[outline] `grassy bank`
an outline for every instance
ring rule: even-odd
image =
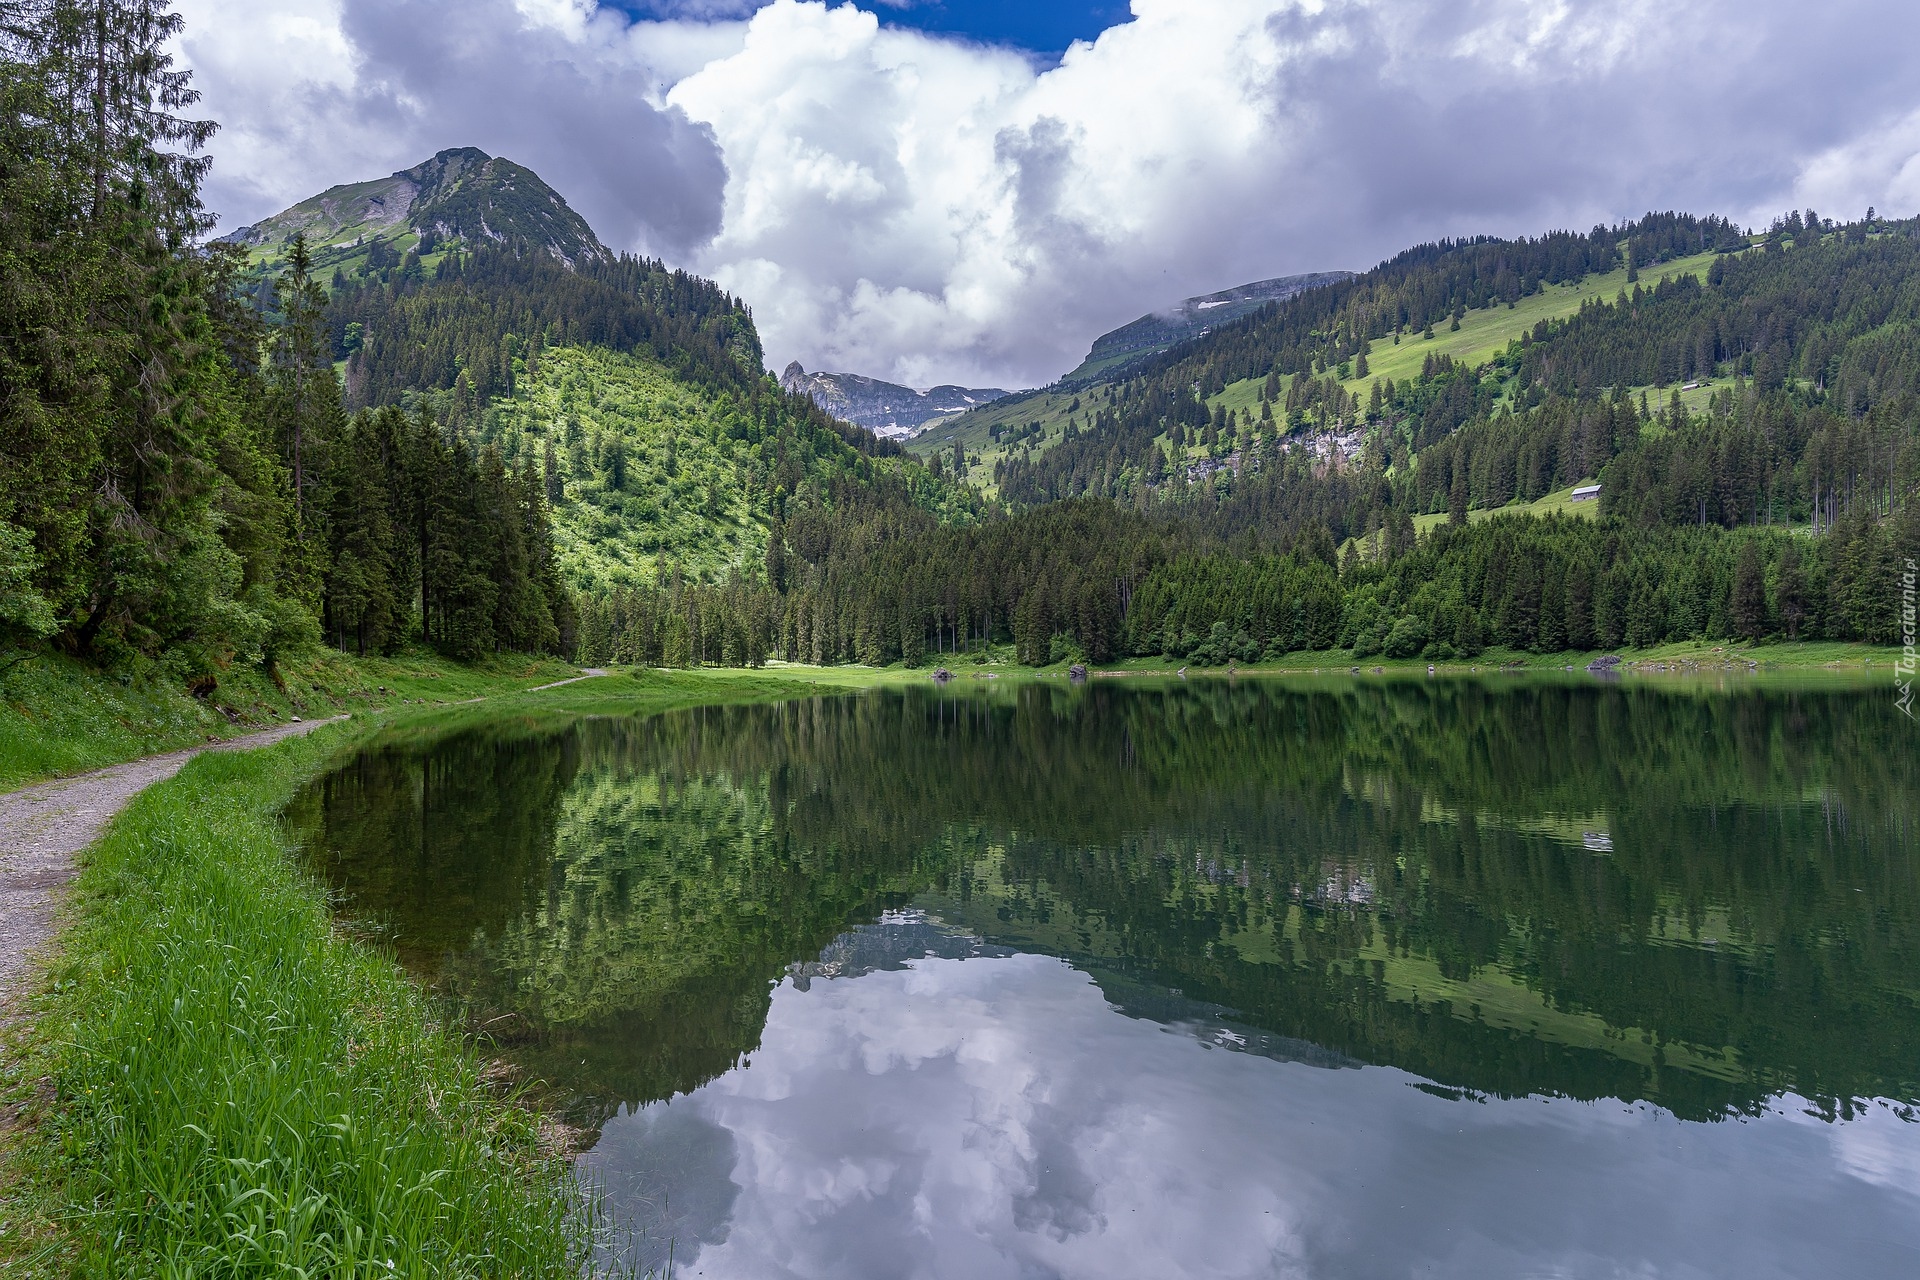
[[[564,1160],[541,1149],[535,1120],[486,1088],[480,1060],[438,1029],[429,1002],[383,957],[334,935],[323,891],[296,872],[275,820],[294,788],[352,735],[329,732],[255,753],[202,756],[173,781],[141,795],[86,858],[52,991],[43,998],[23,1075],[50,1083],[20,1155],[11,1245],[18,1262],[38,1255],[47,1274],[559,1275],[576,1271],[585,1251],[583,1203]]]
[[[371,715],[257,752],[207,755],[137,799],[84,859],[50,988],[37,999],[30,1031],[15,1031],[4,1089],[25,1118],[0,1132],[0,1268],[17,1275],[576,1275],[590,1251],[593,1214],[564,1154],[541,1142],[538,1120],[490,1083],[482,1056],[439,1022],[436,1006],[383,955],[334,931],[324,889],[301,872],[276,817],[300,784],[376,734],[441,731],[470,716],[653,712],[693,704],[782,698],[873,682],[873,673],[643,673],[439,710],[408,707]]]
[[[204,699],[161,681],[124,680],[57,657],[43,657],[13,671],[0,686],[0,791],[149,754],[234,736],[296,716],[311,718],[349,712],[389,712],[497,697],[578,675],[576,668],[551,660],[500,658],[473,666],[456,665],[425,652],[365,660],[321,650],[284,665],[278,685],[259,673],[235,674]],[[1892,667],[1898,650],[1843,643],[1680,644],[1619,652],[1631,668],[1651,670],[1662,664],[1754,664],[1775,671]],[[699,673],[704,688],[723,690],[738,681],[786,680],[825,690],[924,679],[942,663],[961,675],[984,671],[1008,675],[1037,673],[1014,662],[1010,644],[971,654],[932,654],[920,669],[816,668],[775,664],[763,672],[710,670]],[[1276,662],[1240,665],[1242,671],[1282,673],[1349,669],[1425,670],[1425,659],[1393,661],[1375,655],[1356,664],[1346,650],[1290,654]],[[1544,655],[1492,650],[1472,660],[1437,664],[1448,673],[1499,668],[1554,669],[1587,664],[1596,654],[1574,653]],[[1178,659],[1140,658],[1102,664],[1102,671],[1172,672],[1187,664]],[[581,685],[575,693],[593,700],[628,697],[631,686]],[[1065,673],[1068,662],[1038,672]]]
[[[555,661],[513,657],[463,667],[423,652],[388,658],[353,658],[328,650],[317,650],[282,664],[277,682],[258,670],[234,671],[198,698],[170,680],[109,674],[56,655],[39,656],[9,671],[0,685],[0,792],[41,779],[102,767],[149,754],[233,736],[295,716],[314,718],[350,711],[454,702],[526,688],[578,675],[576,669]]]

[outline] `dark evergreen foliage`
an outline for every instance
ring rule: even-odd
[[[0,488],[0,638],[17,645],[47,638],[96,661],[159,664],[177,677],[212,675],[234,661],[265,661],[320,636],[362,650],[395,646],[412,631],[462,657],[500,649],[561,651],[571,643],[572,605],[556,585],[540,483],[465,445],[457,427],[377,415],[346,419],[326,324],[329,300],[297,239],[285,274],[268,289],[270,328],[244,300],[238,251],[198,243],[207,221],[197,194],[212,125],[178,117],[197,97],[164,50],[181,25],[157,0],[39,0],[9,6],[0,64]]]

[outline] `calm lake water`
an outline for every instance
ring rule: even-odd
[[[351,913],[385,922],[404,960],[465,1003],[594,1137],[582,1161],[607,1190],[629,1261],[702,1277],[1734,1277],[1916,1277],[1920,1261],[1920,735],[1884,691],[1359,681],[1209,682],[905,691],[630,719],[520,720],[382,744],[309,790],[290,818]]]

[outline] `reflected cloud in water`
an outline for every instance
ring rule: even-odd
[[[1088,975],[1053,957],[1002,954],[850,966],[832,980],[785,980],[775,993],[760,1046],[744,1064],[692,1093],[615,1116],[586,1162],[639,1233],[630,1260],[659,1266],[672,1239],[677,1275],[711,1277],[1063,1277],[1686,1276],[1799,1277],[1842,1270],[1850,1276],[1909,1276],[1920,1251],[1920,1195],[1914,1127],[1880,1106],[1841,1126],[1807,1121],[1794,1099],[1747,1123],[1682,1122],[1656,1106],[1540,1098],[1448,1101],[1395,1069],[1334,1070],[1237,1051],[1240,1034],[1204,1019],[1170,1025],[1122,1015]],[[897,951],[898,933],[879,926],[838,939],[828,955]]]

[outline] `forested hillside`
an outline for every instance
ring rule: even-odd
[[[832,418],[805,396],[782,391],[764,372],[758,337],[743,305],[708,281],[633,257],[568,264],[523,245],[450,252],[431,273],[400,269],[337,280],[327,318],[351,406],[427,406],[480,448],[498,448],[509,470],[537,474],[555,527],[560,573],[573,589],[592,593],[680,572],[701,579],[761,565],[770,530],[802,490],[823,494],[884,480],[942,519],[972,519],[979,500],[953,484],[938,481],[896,446]]]
[[[458,151],[401,175],[421,216],[370,235],[346,196],[295,207],[255,249],[209,242],[198,192],[211,125],[190,119],[194,95],[163,49],[179,25],[151,3],[99,10],[125,25],[102,32],[77,2],[29,5],[5,46],[0,214],[0,634],[13,661],[50,642],[97,663],[148,666],[203,686],[225,668],[319,641],[362,652],[424,641],[458,657],[512,649],[651,662],[911,661],[969,646],[1010,645],[1023,662],[1165,654],[1198,663],[1254,660],[1303,649],[1442,658],[1496,648],[1543,652],[1726,637],[1894,641],[1898,571],[1915,556],[1920,458],[1920,222],[1788,215],[1756,237],[1718,219],[1666,214],[1588,233],[1436,244],[1251,314],[1057,400],[1058,422],[1016,425],[1032,400],[996,407],[991,469],[960,439],[925,466],[769,379],[746,306],[706,280],[589,245],[530,171]],[[1596,520],[1475,519],[1582,483],[1601,483]],[[999,503],[956,481],[956,468],[998,482]],[[308,228],[332,237],[328,270],[305,242]]]
[[[1820,638],[1893,643],[1900,637],[1899,574],[1920,546],[1920,221],[1829,222],[1807,211],[1748,238],[1721,220],[1664,214],[1587,235],[1426,246],[1365,275],[1262,311],[1161,356],[1120,382],[1046,394],[1066,416],[1061,428],[988,426],[1009,448],[995,466],[1001,496],[1024,514],[977,531],[924,528],[876,542],[847,529],[798,556],[783,632],[792,652],[877,660],[950,645],[952,636],[1011,641],[1023,661],[1163,654],[1201,662],[1248,662],[1306,649],[1442,659],[1497,647],[1547,653],[1705,639]],[[1591,520],[1477,519],[1585,482],[1603,485]],[[938,466],[983,466],[964,438],[928,449]],[[1027,410],[1031,400],[989,410],[1002,417]]]
[[[49,0],[15,9],[4,47],[4,186],[0,191],[4,311],[0,316],[0,623],[15,660],[48,640],[98,664],[159,671],[207,691],[233,663],[265,662],[320,640],[360,652],[422,639],[459,658],[501,650],[566,652],[573,646],[574,602],[557,575],[539,476],[511,468],[505,456],[426,404],[413,413],[347,413],[326,321],[329,300],[301,234],[286,242],[284,269],[258,289],[241,248],[203,242],[209,220],[198,195],[214,124],[189,118],[197,96],[165,52],[181,23],[154,2],[101,6]]]
[[[53,0],[21,7],[5,41],[0,344],[0,639],[15,662],[47,642],[108,666],[152,667],[207,689],[231,662],[264,662],[318,640],[363,653],[421,640],[463,659],[498,650],[573,652],[578,591],[625,583],[764,571],[769,531],[799,494],[816,504],[855,503],[873,487],[947,518],[971,518],[978,503],[864,432],[845,427],[771,383],[745,307],[709,283],[651,262],[612,255],[532,172],[474,151],[450,151],[386,181],[328,193],[227,242],[209,243],[199,192],[214,124],[190,118],[196,95],[164,50],[181,25],[157,3],[97,7]]]

